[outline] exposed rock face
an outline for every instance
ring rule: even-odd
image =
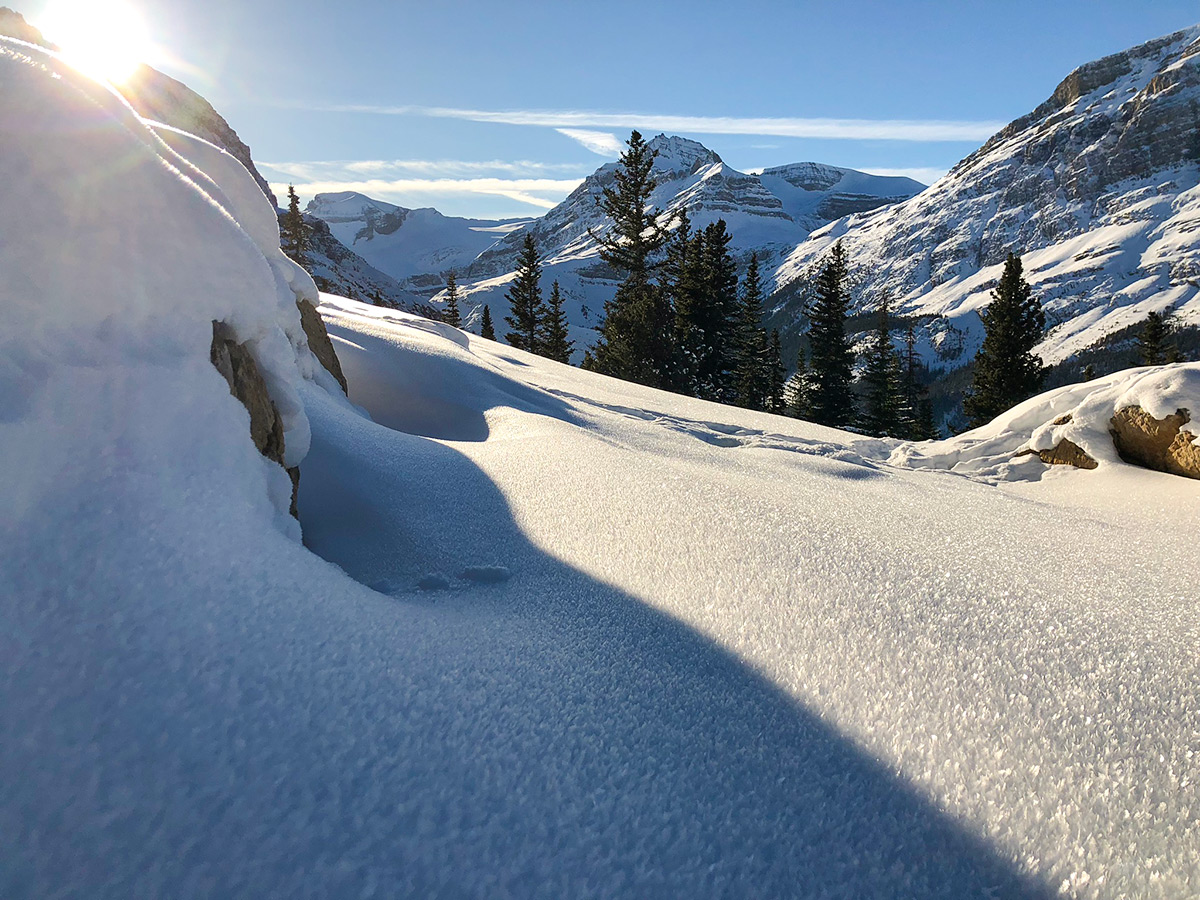
[[[1030,450],[1021,455],[1036,455],[1045,463],[1051,465],[1069,465],[1079,468],[1091,470],[1098,468],[1098,463],[1076,444],[1068,439],[1063,438],[1054,448],[1038,451]]]
[[[309,348],[320,362],[337,380],[344,393],[348,393],[348,386],[332,343],[320,314],[310,301],[300,298],[297,303],[301,318],[301,323],[307,337]]]
[[[1200,449],[1191,443],[1195,435],[1180,430],[1190,419],[1189,410],[1178,410],[1175,414],[1157,420],[1140,407],[1133,406],[1119,410],[1110,421],[1110,432],[1117,450],[1124,461],[1157,470],[1200,480]]]
[[[238,343],[231,329],[223,323],[214,321],[210,358],[214,366],[228,382],[231,392],[246,408],[250,416],[250,434],[255,445],[264,456],[282,466],[284,462],[284,430],[277,408],[271,399],[265,382],[252,355],[243,343]],[[297,517],[297,496],[299,480],[299,466],[286,469],[293,486],[290,512]]]
[[[1200,28],[1191,28],[1088,64],[1071,73],[1039,108],[1004,128],[927,190],[900,204],[843,219],[810,235],[776,271],[781,327],[799,321],[803,299],[796,290],[840,238],[861,284],[856,296],[863,309],[885,290],[900,302],[902,312],[944,317],[965,335],[964,353],[936,359],[939,365],[969,363],[983,335],[975,310],[987,300],[1009,250],[1024,256],[1026,274],[1043,303],[1051,329],[1038,351],[1050,364],[1065,359],[1107,335],[1142,320],[1148,311],[1173,306],[1183,320],[1200,320],[1200,232],[1194,225],[1200,209]],[[933,350],[939,347],[939,333],[931,329],[920,342]]]

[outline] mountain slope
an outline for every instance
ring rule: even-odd
[[[663,222],[670,223],[679,210],[686,208],[694,226],[701,227],[724,217],[732,234],[731,248],[743,264],[756,251],[765,266],[775,266],[810,230],[851,209],[872,208],[911,197],[924,187],[911,179],[874,176],[848,169],[809,163],[773,168],[759,175],[741,173],[725,164],[717,154],[697,142],[676,136],[658,135],[648,143],[658,153],[653,166],[658,183],[651,202],[664,211]],[[467,327],[476,328],[482,303],[489,303],[497,320],[509,311],[504,298],[526,233],[534,237],[543,261],[545,286],[557,279],[561,284],[572,337],[580,352],[592,343],[603,305],[616,289],[614,274],[599,260],[597,243],[589,232],[604,235],[611,226],[597,203],[604,188],[612,184],[618,163],[607,163],[590,176],[559,205],[529,224],[495,223],[503,233],[487,232],[494,240],[468,264],[461,263],[467,254],[455,255]],[[353,194],[351,207],[370,206],[372,217],[414,216],[423,211],[399,212],[399,208]],[[445,284],[440,274],[435,278],[411,278],[405,285],[433,297]],[[457,220],[473,231],[479,230],[467,220]],[[365,221],[366,213],[353,217],[353,222]],[[330,216],[338,215],[335,205],[330,204]],[[456,247],[468,248],[460,238]],[[403,235],[405,224],[395,234]]]
[[[867,308],[885,289],[901,302],[902,312],[937,317],[927,330],[931,361],[953,367],[970,361],[982,337],[977,310],[986,305],[1008,251],[1023,255],[1026,272],[1046,310],[1050,330],[1038,351],[1050,363],[1065,359],[1108,334],[1140,321],[1151,310],[1175,309],[1183,321],[1200,321],[1197,279],[1200,275],[1200,28],[1192,28],[1079,67],[1035,111],[1010,124],[925,192],[897,206],[844,218],[812,234],[776,271],[778,320],[796,325],[802,304],[797,289],[834,243],[842,239],[860,284],[858,308]]]
[[[408,209],[353,192],[319,193],[307,206],[306,213],[325,221],[336,238],[372,265],[403,283],[415,276],[426,276],[407,283],[410,288],[429,288],[431,293],[445,286],[444,274],[451,270],[463,270],[499,239],[529,220],[489,220],[448,217],[431,208]]]

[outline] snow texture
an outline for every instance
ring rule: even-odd
[[[1193,560],[1200,515],[1200,484],[1111,462],[1092,472],[1058,470],[1038,482],[992,482],[887,463],[897,444],[666,394],[573,369],[409,315],[321,295],[356,408],[322,385],[296,342],[292,287],[311,288],[260,245],[267,221],[248,205],[250,180],[181,135],[156,136],[118,99],[40,52],[5,41],[0,47],[1,296],[8,317],[0,354],[0,742],[0,896],[368,896],[1181,897],[1200,893],[1197,757],[1200,617]],[[287,478],[253,449],[244,412],[207,360],[211,319],[230,319],[302,405],[311,435],[299,496],[304,546],[285,533]],[[1094,392],[1168,406],[1195,398],[1195,368],[1184,367],[1101,382],[1061,402],[1082,411]]]

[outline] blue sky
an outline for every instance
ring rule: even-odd
[[[353,188],[409,207],[434,206],[451,215],[534,216],[563,198],[580,179],[615,154],[633,126],[650,135],[663,129],[699,140],[741,171],[807,159],[930,180],[979,145],[996,127],[1033,109],[1074,66],[1200,21],[1200,0],[969,0],[801,2],[526,2],[515,0],[469,3],[296,0],[124,0],[141,14],[162,53],[154,64],[203,93],[246,140],[270,181],[295,181],[306,200],[314,191]],[[35,20],[45,0],[7,0]]]

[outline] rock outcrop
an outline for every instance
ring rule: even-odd
[[[303,328],[311,351],[321,364],[330,372],[340,385],[344,393],[348,393],[348,385],[325,325],[318,311],[312,303],[306,299],[300,298],[297,302]]]
[[[252,354],[245,344],[238,342],[232,330],[225,323],[214,321],[210,358],[213,365],[228,383],[231,394],[245,406],[250,417],[250,435],[256,447],[262,455],[280,465],[284,466],[284,430],[282,420]],[[292,482],[291,514],[297,517],[297,499],[299,479],[299,466],[285,467]]]
[[[1200,479],[1200,448],[1191,443],[1196,435],[1180,430],[1190,419],[1190,411],[1182,409],[1162,419],[1155,418],[1139,406],[1122,408],[1111,418],[1110,431],[1117,451],[1126,462],[1185,477]]]

